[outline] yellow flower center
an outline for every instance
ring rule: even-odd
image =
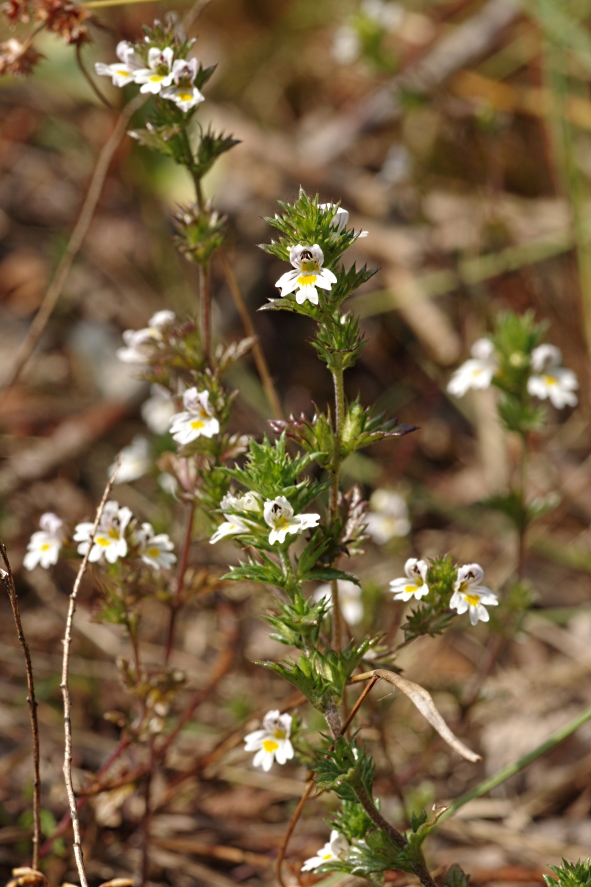
[[[105,548],[110,546],[111,544],[111,540],[105,536],[96,536],[94,542],[98,545]]]
[[[275,738],[276,739],[280,740],[284,740],[286,737],[286,730],[282,728],[276,728],[273,734]]]
[[[478,605],[480,601],[479,595],[475,594],[464,593],[464,597],[470,606],[474,607]]]
[[[114,528],[110,528],[108,532],[108,535],[110,539],[117,540],[120,538],[118,530]]]
[[[318,275],[313,273],[309,273],[307,274],[303,274],[298,277],[297,282],[301,287],[313,285],[316,281]]]
[[[49,543],[43,543],[41,547],[41,551],[45,551],[49,550],[51,546],[50,545]]]
[[[405,593],[410,594],[414,594],[415,592],[418,588],[418,583],[414,584],[412,584],[406,585],[404,589]]]
[[[185,101],[189,101],[193,99],[193,94],[189,92],[182,92],[184,93],[179,93],[177,94],[179,99],[184,102]]]
[[[545,383],[550,386],[554,386],[558,384],[558,381],[556,377],[548,375],[544,375],[543,379],[544,379]]]
[[[149,549],[146,552],[149,557],[156,559],[160,555],[160,551],[157,547],[153,547]]]
[[[275,751],[279,748],[279,743],[271,739],[265,739],[262,744],[264,751],[268,753],[271,753]]]
[[[200,419],[196,419],[190,422],[191,426],[191,427],[196,430],[200,430],[204,427],[205,423]]]
[[[331,860],[333,857],[333,855],[331,851],[329,851],[323,854],[322,854],[321,858],[324,860]]]
[[[150,78],[149,78],[151,82],[160,82],[164,79],[164,75],[155,74],[150,76]]]

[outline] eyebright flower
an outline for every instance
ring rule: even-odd
[[[309,528],[318,526],[320,515],[315,513],[308,513],[295,516],[292,506],[284,496],[279,496],[272,500],[267,499],[264,504],[263,516],[267,524],[272,528],[269,537],[270,544],[284,543],[286,538],[287,534],[298,534]]]
[[[349,212],[345,209],[332,203],[326,203],[322,204],[319,204],[319,209],[326,211],[335,209],[335,214],[332,222],[332,226],[337,232],[341,232],[347,225],[349,217]],[[362,238],[367,237],[369,232],[364,230],[358,232],[354,232],[358,238]]]
[[[145,437],[138,435],[134,439],[130,445],[122,449],[121,454],[121,462],[115,480],[115,484],[124,483],[128,483],[141,477],[148,471],[151,466],[152,462],[149,455],[149,445],[148,441]],[[116,461],[109,468],[108,472],[110,477],[115,469]]]
[[[356,625],[360,623],[363,617],[363,606],[361,598],[362,592],[361,588],[350,580],[337,580],[339,599],[339,605],[343,616],[346,622],[350,625]],[[325,599],[330,603],[329,609],[332,609],[332,592],[330,584],[326,583],[319,586],[311,596],[315,602]]]
[[[99,62],[95,64],[96,73],[101,76],[110,76],[114,85],[118,87],[122,87],[129,83],[134,81],[136,73],[144,68],[144,62],[131,44],[126,41],[120,41],[116,48],[116,55],[120,62],[109,65]]]
[[[428,564],[423,560],[418,560],[414,558],[409,558],[405,564],[405,568],[406,578],[402,578],[396,579],[390,582],[390,588],[394,595],[394,600],[408,601],[412,598],[420,599],[429,593],[429,589],[427,582]]]
[[[335,31],[331,51],[332,57],[337,64],[346,65],[350,64],[358,58],[361,50],[361,41],[356,30],[348,25],[343,25]]]
[[[296,245],[290,249],[290,262],[296,270],[287,272],[277,281],[276,286],[280,288],[282,297],[296,291],[296,300],[299,305],[308,300],[317,306],[319,301],[317,287],[329,291],[338,280],[332,271],[322,268],[324,257],[322,249],[315,243],[313,246]]]
[[[459,568],[453,594],[450,601],[450,607],[456,610],[459,615],[469,611],[470,621],[473,626],[477,624],[479,620],[485,622],[489,622],[489,615],[484,605],[493,606],[499,605],[497,597],[491,590],[479,584],[483,577],[483,569],[477,564],[469,564]]]
[[[220,427],[218,419],[214,416],[212,408],[209,402],[209,392],[205,390],[200,392],[194,387],[184,392],[183,399],[185,411],[175,414],[170,422],[170,430],[174,440],[183,445],[187,444],[202,436],[210,438],[219,433]]]
[[[170,46],[163,49],[156,47],[151,47],[148,51],[148,67],[139,70],[135,72],[134,79],[136,83],[141,84],[140,93],[148,93],[157,94],[172,83],[174,74],[172,70],[173,60],[173,50]]]
[[[167,310],[162,310],[153,315],[149,321],[147,327],[136,331],[132,330],[123,331],[123,339],[127,347],[118,349],[117,356],[122,362],[144,364],[148,362],[151,356],[153,343],[162,340],[162,331],[173,323],[175,318],[174,312]]]
[[[264,771],[269,771],[274,761],[282,765],[294,757],[293,747],[289,738],[291,733],[292,717],[288,714],[280,714],[279,710],[270,710],[263,719],[263,728],[245,736],[245,752],[257,752],[252,762],[255,767],[262,767]]]
[[[89,562],[98,562],[104,556],[109,563],[114,563],[121,557],[125,557],[128,549],[125,533],[128,524],[132,516],[130,509],[126,507],[120,507],[116,501],[109,501],[105,504],[90,553]],[[85,555],[88,550],[92,533],[93,523],[89,522],[82,522],[75,527],[74,540],[80,543],[77,550],[79,554]]]
[[[558,409],[568,406],[575,406],[579,400],[574,392],[578,389],[578,381],[574,372],[566,368],[560,366],[562,355],[559,349],[549,344],[543,344],[534,349],[531,355],[531,366],[534,373],[528,380],[527,389],[530,395],[543,399],[550,399],[551,403]]]
[[[258,496],[255,492],[250,491],[242,495],[235,495],[231,493],[227,493],[222,499],[220,504],[225,520],[217,529],[210,540],[210,544],[215,544],[223,538],[233,535],[249,532],[251,529],[245,519],[239,515],[226,513],[226,510],[233,509],[249,512],[260,510],[260,500]]]
[[[176,410],[173,397],[167,389],[162,386],[154,383],[151,387],[151,395],[144,403],[141,408],[141,414],[144,421],[150,430],[155,434],[164,434],[169,430],[170,422]]]
[[[142,524],[140,529],[136,533],[136,540],[140,546],[140,557],[144,563],[156,570],[161,568],[170,569],[177,559],[173,552],[174,546],[167,534],[160,534],[156,535],[151,524],[146,522]]]
[[[31,570],[38,565],[45,569],[57,563],[60,550],[64,539],[63,522],[56,514],[48,512],[42,515],[39,522],[41,529],[33,534],[27,546],[27,552],[22,563],[27,570]]]
[[[204,101],[204,97],[194,84],[197,71],[197,60],[193,58],[188,61],[182,59],[178,59],[174,61],[172,66],[173,84],[164,88],[161,92],[161,97],[171,100],[185,112],[196,106],[200,102]]]
[[[488,338],[481,338],[474,343],[471,349],[472,358],[460,366],[454,373],[447,387],[448,392],[457,397],[461,397],[470,389],[485,389],[489,387],[498,368],[497,362],[494,353],[494,345]]]
[[[378,545],[384,544],[394,537],[406,536],[410,531],[411,527],[408,516],[408,507],[404,498],[394,491],[383,489],[376,489],[372,494],[369,501],[371,510],[366,516],[366,525],[368,533],[374,542]]]
[[[346,860],[349,854],[350,847],[348,842],[344,835],[332,829],[329,841],[321,848],[316,856],[306,860],[302,866],[301,871],[311,871],[327,863],[337,860]]]

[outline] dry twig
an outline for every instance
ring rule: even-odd
[[[69,605],[63,642],[63,656],[62,675],[60,687],[62,691],[64,708],[64,728],[65,738],[64,761],[63,769],[74,835],[74,852],[77,869],[82,887],[89,887],[84,866],[79,819],[77,805],[72,778],[72,742],[71,719],[71,702],[69,693],[68,674],[73,622],[76,606],[77,597],[82,579],[86,570],[95,535],[106,503],[114,483],[121,461],[121,455],[119,455],[112,475],[107,484],[97,511],[87,550],[80,565],[69,600]]]
[[[0,571],[2,580],[8,593],[19,640],[24,653],[28,692],[27,701],[30,711],[33,751],[33,846],[32,869],[37,870],[39,866],[39,851],[41,834],[40,801],[40,758],[39,735],[37,715],[37,705],[34,686],[32,663],[29,648],[23,630],[20,614],[20,610],[12,572],[4,543],[0,539],[0,553],[5,569]]]

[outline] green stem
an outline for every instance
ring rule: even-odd
[[[459,809],[473,799],[482,797],[518,773],[534,761],[555,747],[570,736],[584,724],[591,720],[591,706],[574,719],[551,735],[546,741],[514,763],[507,766],[491,777],[487,779],[452,803],[450,807],[439,817],[438,824],[449,818]]]
[[[199,280],[200,300],[201,322],[201,332],[203,352],[207,365],[211,365],[211,303],[210,280],[210,268],[209,262],[205,265],[199,265]]]
[[[332,521],[336,521],[338,517],[338,506],[340,473],[342,458],[341,451],[342,433],[345,411],[344,383],[342,366],[339,364],[333,371],[333,377],[335,396],[334,443],[334,448],[332,468],[333,479],[330,494],[330,515]],[[340,652],[342,648],[342,621],[337,580],[332,580],[331,587],[333,609],[332,618],[333,645],[336,651]],[[332,563],[335,567],[338,559]]]
[[[521,518],[518,530],[518,546],[517,577],[519,582],[523,582],[525,559],[527,526],[526,511],[527,506],[526,497],[527,464],[528,456],[528,435],[525,433],[521,435],[521,451],[519,473],[519,480],[518,493],[520,500],[520,506]]]

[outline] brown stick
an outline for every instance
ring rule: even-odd
[[[0,553],[6,570],[0,570],[2,580],[8,593],[19,640],[24,654],[28,692],[27,701],[30,713],[33,753],[33,834],[32,843],[33,847],[32,862],[32,869],[39,870],[39,853],[41,833],[40,802],[40,756],[38,723],[32,664],[29,648],[23,630],[20,614],[20,610],[12,572],[4,543],[0,539]]]
[[[88,231],[97,206],[112,158],[125,132],[130,118],[146,99],[145,95],[139,95],[123,109],[111,134],[100,153],[81,211],[67,246],[45,295],[38,311],[16,356],[13,367],[0,393],[0,405],[2,404],[9,389],[16,383],[31,355],[35,349],[45,329],[58,300],[75,258]]]
[[[76,800],[72,778],[72,740],[71,717],[71,702],[69,692],[68,675],[73,623],[77,597],[83,576],[86,570],[95,535],[106,503],[114,483],[121,461],[121,453],[117,460],[114,471],[107,484],[97,511],[87,550],[80,565],[69,600],[69,605],[63,642],[63,653],[62,674],[60,686],[63,694],[65,744],[63,769],[74,835],[74,852],[78,873],[82,887],[89,887],[84,866],[80,827]]]
[[[217,254],[223,269],[237,309],[241,319],[246,335],[256,340],[252,348],[253,356],[264,391],[273,416],[279,420],[283,416],[280,402],[270,374],[268,366],[242,294],[227,258],[223,250],[219,249]]]
[[[205,265],[199,265],[199,287],[200,299],[202,348],[207,366],[211,366],[211,301],[210,278],[210,269],[209,264]]]

